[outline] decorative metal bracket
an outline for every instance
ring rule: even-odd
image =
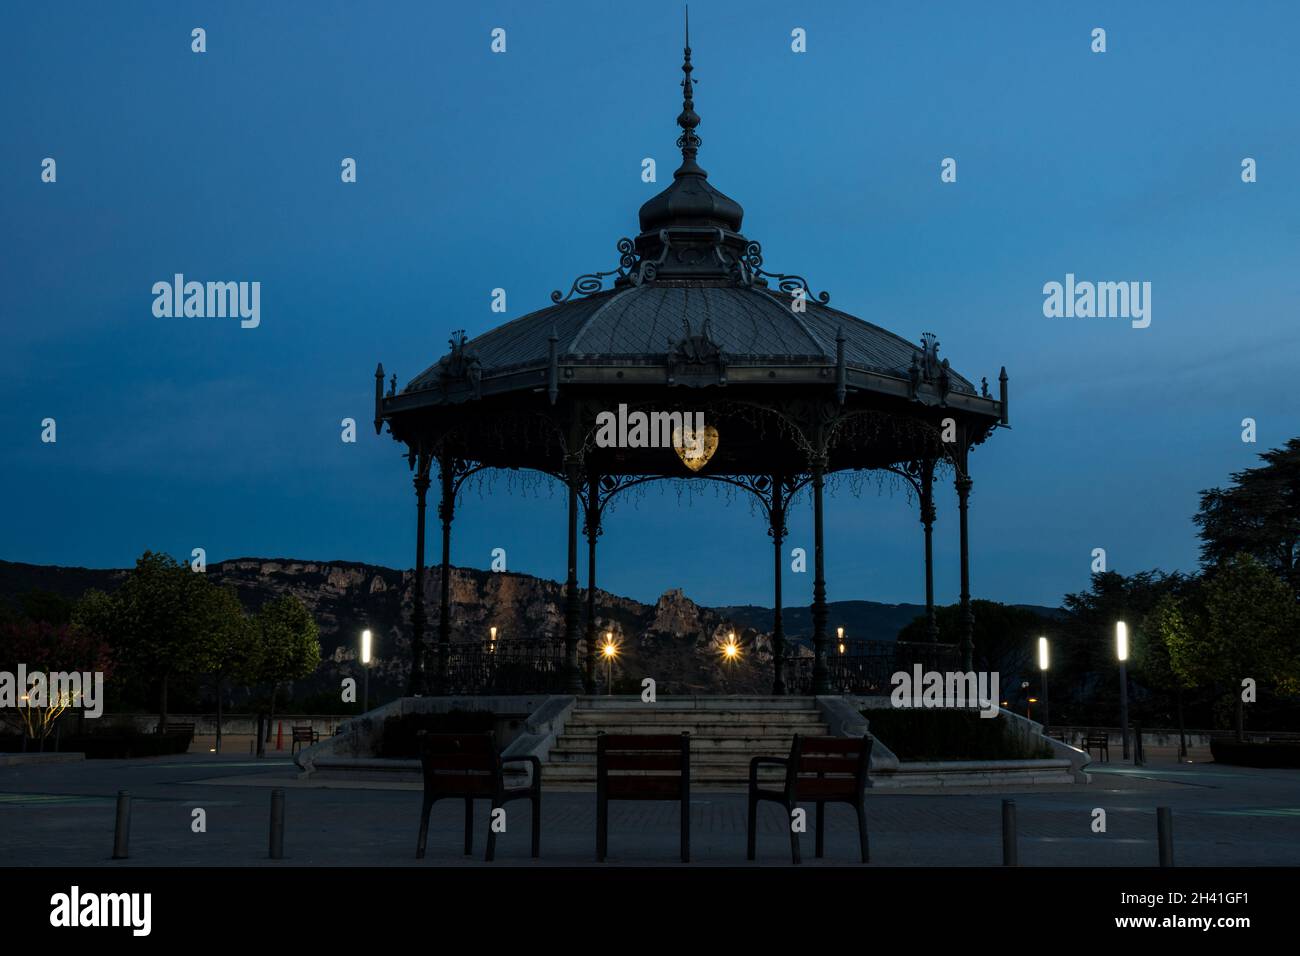
[[[805,278],[794,274],[768,273],[761,268],[763,261],[761,245],[758,241],[750,241],[737,263],[737,276],[742,285],[753,286],[758,279],[774,279],[782,292],[793,294],[801,292],[805,298],[814,298],[824,305],[830,301],[830,293],[823,291],[814,295]]]
[[[552,291],[550,297],[556,304],[570,300],[575,295],[591,295],[604,291],[604,279],[610,276],[618,276],[615,282],[624,281],[634,286],[653,281],[657,277],[658,266],[664,262],[670,246],[670,242],[667,230],[661,230],[659,236],[663,248],[660,256],[656,261],[637,257],[633,240],[624,237],[618,240],[616,247],[620,255],[619,266],[612,270],[581,275],[574,280],[568,293],[563,295],[558,289]]]

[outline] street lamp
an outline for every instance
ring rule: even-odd
[[[1048,639],[1042,635],[1038,640],[1038,661],[1041,678],[1043,709],[1043,722],[1044,732],[1048,731],[1050,711],[1049,706],[1048,685],[1049,651]]]
[[[370,629],[362,631],[361,640],[361,658],[363,666],[363,713],[368,712],[368,687],[372,648],[372,635]]]
[[[837,634],[839,646],[839,652],[842,656],[846,650],[844,642],[844,628],[841,626],[837,628]]]
[[[729,663],[737,660],[740,655],[740,648],[736,641],[735,633],[730,631],[727,641],[722,645],[721,650],[725,661]]]
[[[617,645],[613,642],[612,632],[607,632],[605,642],[602,647],[602,653],[607,662],[607,696],[612,696],[612,663],[617,654]]]
[[[1120,715],[1122,742],[1122,758],[1128,761],[1130,754],[1128,710],[1127,679],[1127,662],[1129,654],[1129,649],[1127,629],[1125,622],[1121,621],[1116,623],[1116,653],[1119,665],[1120,685]]]

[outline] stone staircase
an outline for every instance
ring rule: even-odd
[[[743,789],[747,784],[750,758],[758,755],[787,756],[794,733],[809,736],[827,735],[828,729],[812,697],[665,697],[652,704],[635,697],[580,697],[542,768],[543,784],[563,789],[588,789],[595,786],[596,734],[679,734],[684,731],[691,734],[691,778],[693,789]],[[764,768],[759,779],[775,784],[783,778],[781,768]]]

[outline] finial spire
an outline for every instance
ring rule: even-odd
[[[701,141],[695,130],[701,118],[695,113],[692,88],[695,81],[692,78],[691,49],[689,41],[689,8],[687,5],[685,19],[685,34],[684,57],[682,68],[684,76],[681,84],[683,91],[683,109],[677,120],[682,132],[675,143],[682,151],[683,163],[677,174],[688,172],[703,174],[703,170],[698,167],[695,160]]]

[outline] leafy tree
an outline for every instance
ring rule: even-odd
[[[106,678],[112,674],[113,664],[107,643],[98,635],[65,623],[56,625],[43,620],[16,619],[0,624],[0,669],[16,674],[19,664],[26,665],[29,672],[41,672],[47,675],[60,672],[102,673]],[[45,740],[62,714],[70,707],[79,706],[75,690],[60,694],[54,686],[48,686],[44,703],[26,700],[15,711],[29,738],[39,740],[42,751]],[[17,695],[27,694],[27,687],[18,687]]]
[[[1205,682],[1205,675],[1180,670],[1174,666],[1173,648],[1187,646],[1194,634],[1204,629],[1199,580],[1189,584],[1179,593],[1172,592],[1163,596],[1156,605],[1142,620],[1137,631],[1133,656],[1135,668],[1142,679],[1151,686],[1173,693],[1180,740],[1180,756],[1186,755],[1184,705],[1184,692]]]
[[[320,648],[317,625],[307,608],[298,598],[286,594],[267,602],[257,612],[254,619],[257,638],[257,646],[247,669],[254,680],[271,684],[270,712],[273,719],[277,692],[282,685],[297,678],[308,676],[315,671],[320,661]]]
[[[1031,671],[1036,672],[1036,640],[1040,635],[1051,633],[1053,621],[1027,608],[976,599],[971,602],[975,625],[973,634],[974,664],[980,670],[997,671],[1002,685],[999,691],[1003,699],[1008,699],[1012,688],[1018,693],[1021,678],[1029,679]],[[962,623],[960,604],[936,607],[935,613],[940,643],[960,644]],[[926,617],[922,614],[904,626],[896,636],[899,641],[926,642]]]
[[[1258,683],[1273,682],[1285,691],[1293,688],[1300,674],[1300,618],[1288,586],[1248,553],[1228,560],[1206,577],[1203,616],[1184,619],[1182,628],[1176,625],[1169,630],[1171,665],[1179,677],[1190,682],[1213,680],[1232,684],[1236,710],[1236,730],[1239,741],[1244,735],[1244,710],[1241,681],[1251,677]]]
[[[157,681],[159,689],[159,728],[166,729],[168,685],[174,677],[196,674],[202,668],[204,649],[210,627],[207,617],[214,605],[206,597],[206,589],[212,587],[204,576],[164,554],[146,551],[138,560],[110,605],[99,604],[92,612],[110,614],[110,628],[125,664],[140,680]]]
[[[1113,719],[1118,710],[1118,681],[1112,677],[1116,672],[1115,642],[1116,622],[1128,622],[1131,642],[1130,657],[1134,679],[1143,681],[1147,638],[1139,625],[1164,596],[1187,586],[1186,576],[1153,570],[1126,576],[1112,571],[1093,574],[1090,590],[1066,595],[1063,604],[1066,614],[1058,626],[1059,640],[1054,642],[1055,654],[1054,671],[1060,674],[1070,704],[1077,708],[1076,715],[1090,720]]]
[[[199,653],[199,667],[211,676],[216,697],[217,713],[216,749],[220,753],[222,745],[222,723],[225,685],[228,679],[247,675],[258,650],[257,630],[246,614],[237,596],[232,588],[209,585],[199,591],[199,599],[205,605],[200,616],[203,622],[202,643]]]
[[[1294,598],[1300,599],[1300,438],[1294,438],[1281,448],[1261,453],[1264,465],[1231,474],[1232,486],[1226,489],[1215,488],[1202,491],[1200,510],[1194,519],[1202,542],[1202,560],[1207,568],[1219,565],[1242,553],[1248,554],[1286,580]]]

